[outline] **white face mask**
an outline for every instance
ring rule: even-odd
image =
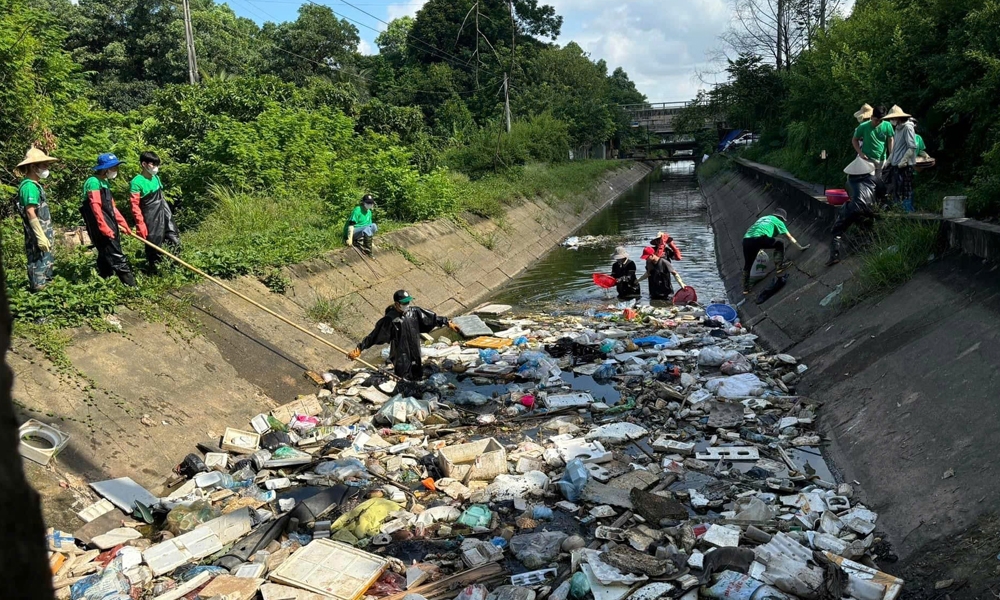
[[[110,181],[110,179],[114,179],[116,178],[118,174],[118,170],[112,170],[114,171],[109,171],[107,176]]]
[[[158,174],[159,167],[157,166],[149,166],[148,169],[149,173],[154,176]]]
[[[38,173],[39,179],[44,179],[48,178],[50,174],[50,170],[48,169],[43,169]]]

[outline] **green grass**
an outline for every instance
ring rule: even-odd
[[[342,231],[345,214],[332,210],[322,198],[306,195],[274,194],[212,186],[207,193],[213,209],[194,230],[182,231],[182,258],[216,277],[256,276],[275,293],[285,293],[291,283],[279,269],[343,246]],[[28,293],[21,226],[17,217],[2,221],[2,251],[11,308],[17,322],[57,329],[94,323],[120,306],[127,306],[149,321],[183,321],[189,300],[179,292],[183,287],[201,281],[201,277],[165,259],[157,276],[144,275],[143,245],[135,239],[125,238],[122,246],[137,274],[138,288],[127,288],[114,279],[104,280],[96,276],[94,254],[81,246],[70,250],[56,246],[56,278],[42,293]],[[473,213],[490,219],[499,227],[504,227],[506,211],[529,198],[541,198],[554,206],[567,204],[571,199],[582,205],[594,192],[598,181],[611,170],[628,166],[619,161],[579,161],[552,165],[531,164],[505,175],[496,175],[473,181],[459,174],[451,174],[457,198],[452,216],[461,224],[461,214]],[[404,227],[409,223],[379,221],[380,234]],[[497,235],[475,235],[478,242],[490,249],[496,248]],[[394,248],[413,264],[420,266],[424,262],[404,248]]]
[[[345,304],[341,301],[326,299],[318,299],[306,312],[306,316],[310,319],[316,322],[321,322],[332,325],[338,322],[342,314]]]
[[[870,240],[861,256],[861,266],[857,279],[857,287],[851,295],[852,298],[881,294],[892,290],[907,282],[919,268],[927,264],[937,245],[939,228],[938,224],[914,221],[900,217],[888,217],[878,221],[873,229]]]
[[[715,154],[707,161],[700,164],[697,168],[697,172],[700,177],[707,179],[712,178],[721,172],[731,170],[732,167],[730,158],[723,155]]]

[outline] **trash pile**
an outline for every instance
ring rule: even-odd
[[[818,405],[793,391],[806,366],[790,355],[762,353],[731,311],[696,307],[589,310],[581,315],[559,314],[507,316],[510,306],[492,305],[461,321],[463,333],[477,336],[462,341],[426,336],[422,352],[429,378],[420,384],[396,381],[379,371],[324,373],[326,387],[226,431],[217,444],[203,444],[179,464],[167,492],[158,497],[127,477],[90,484],[100,499],[79,514],[88,523],[76,532],[49,531],[55,587],[63,599],[98,600],[206,598],[283,600],[386,598],[390,600],[653,600],[657,598],[777,598],[894,600],[904,582],[877,569],[874,561],[889,549],[875,534],[877,515],[859,502],[851,485],[825,481],[809,466],[798,466],[791,454],[822,444],[814,429]]]

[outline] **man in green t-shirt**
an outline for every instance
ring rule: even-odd
[[[883,167],[888,156],[892,154],[893,140],[895,132],[891,124],[883,119],[885,112],[885,108],[881,106],[873,109],[871,120],[863,122],[856,128],[852,140],[853,147],[861,158],[874,164],[876,179],[881,180]]]
[[[162,184],[158,176],[160,159],[155,153],[146,151],[140,155],[141,173],[132,179],[130,185],[130,204],[136,225],[137,233],[140,237],[158,246],[166,245],[175,250],[180,244],[178,229],[173,219],[172,212],[164,197]],[[162,258],[161,252],[145,245],[148,271],[156,272],[157,264]]]
[[[344,237],[345,245],[349,246],[353,245],[361,249],[368,255],[372,256],[372,238],[378,229],[372,218],[372,210],[374,206],[374,201],[371,195],[366,194],[354,209],[344,226]]]
[[[766,249],[774,249],[774,262],[777,272],[781,273],[788,265],[784,260],[784,252],[785,246],[782,240],[777,239],[779,235],[785,235],[800,250],[807,250],[810,245],[800,246],[786,227],[787,215],[783,209],[776,209],[773,214],[763,216],[753,223],[746,233],[742,242],[744,259],[742,290],[744,295],[749,294],[751,269],[759,252]]]
[[[25,239],[25,248],[29,289],[34,292],[42,289],[53,279],[54,259],[51,251],[54,241],[54,234],[45,192],[41,182],[49,176],[49,168],[57,159],[51,157],[39,149],[32,147],[27,152],[24,160],[15,167],[15,173],[23,177],[17,189],[17,208],[22,220]]]

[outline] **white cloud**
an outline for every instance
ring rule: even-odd
[[[417,12],[425,4],[426,0],[408,0],[407,2],[388,5],[387,9],[388,17],[388,21],[405,16],[415,16]]]
[[[604,59],[612,70],[621,66],[651,102],[694,99],[698,89],[705,86],[698,81],[697,74],[711,68],[709,55],[719,44],[718,37],[725,29],[729,21],[730,12],[727,0],[632,0],[609,4],[603,0],[549,0],[564,18],[559,44],[575,41],[595,59]]]
[[[377,54],[377,48],[373,44],[362,38],[361,38],[359,42],[358,48],[358,52],[363,55],[372,55]]]

